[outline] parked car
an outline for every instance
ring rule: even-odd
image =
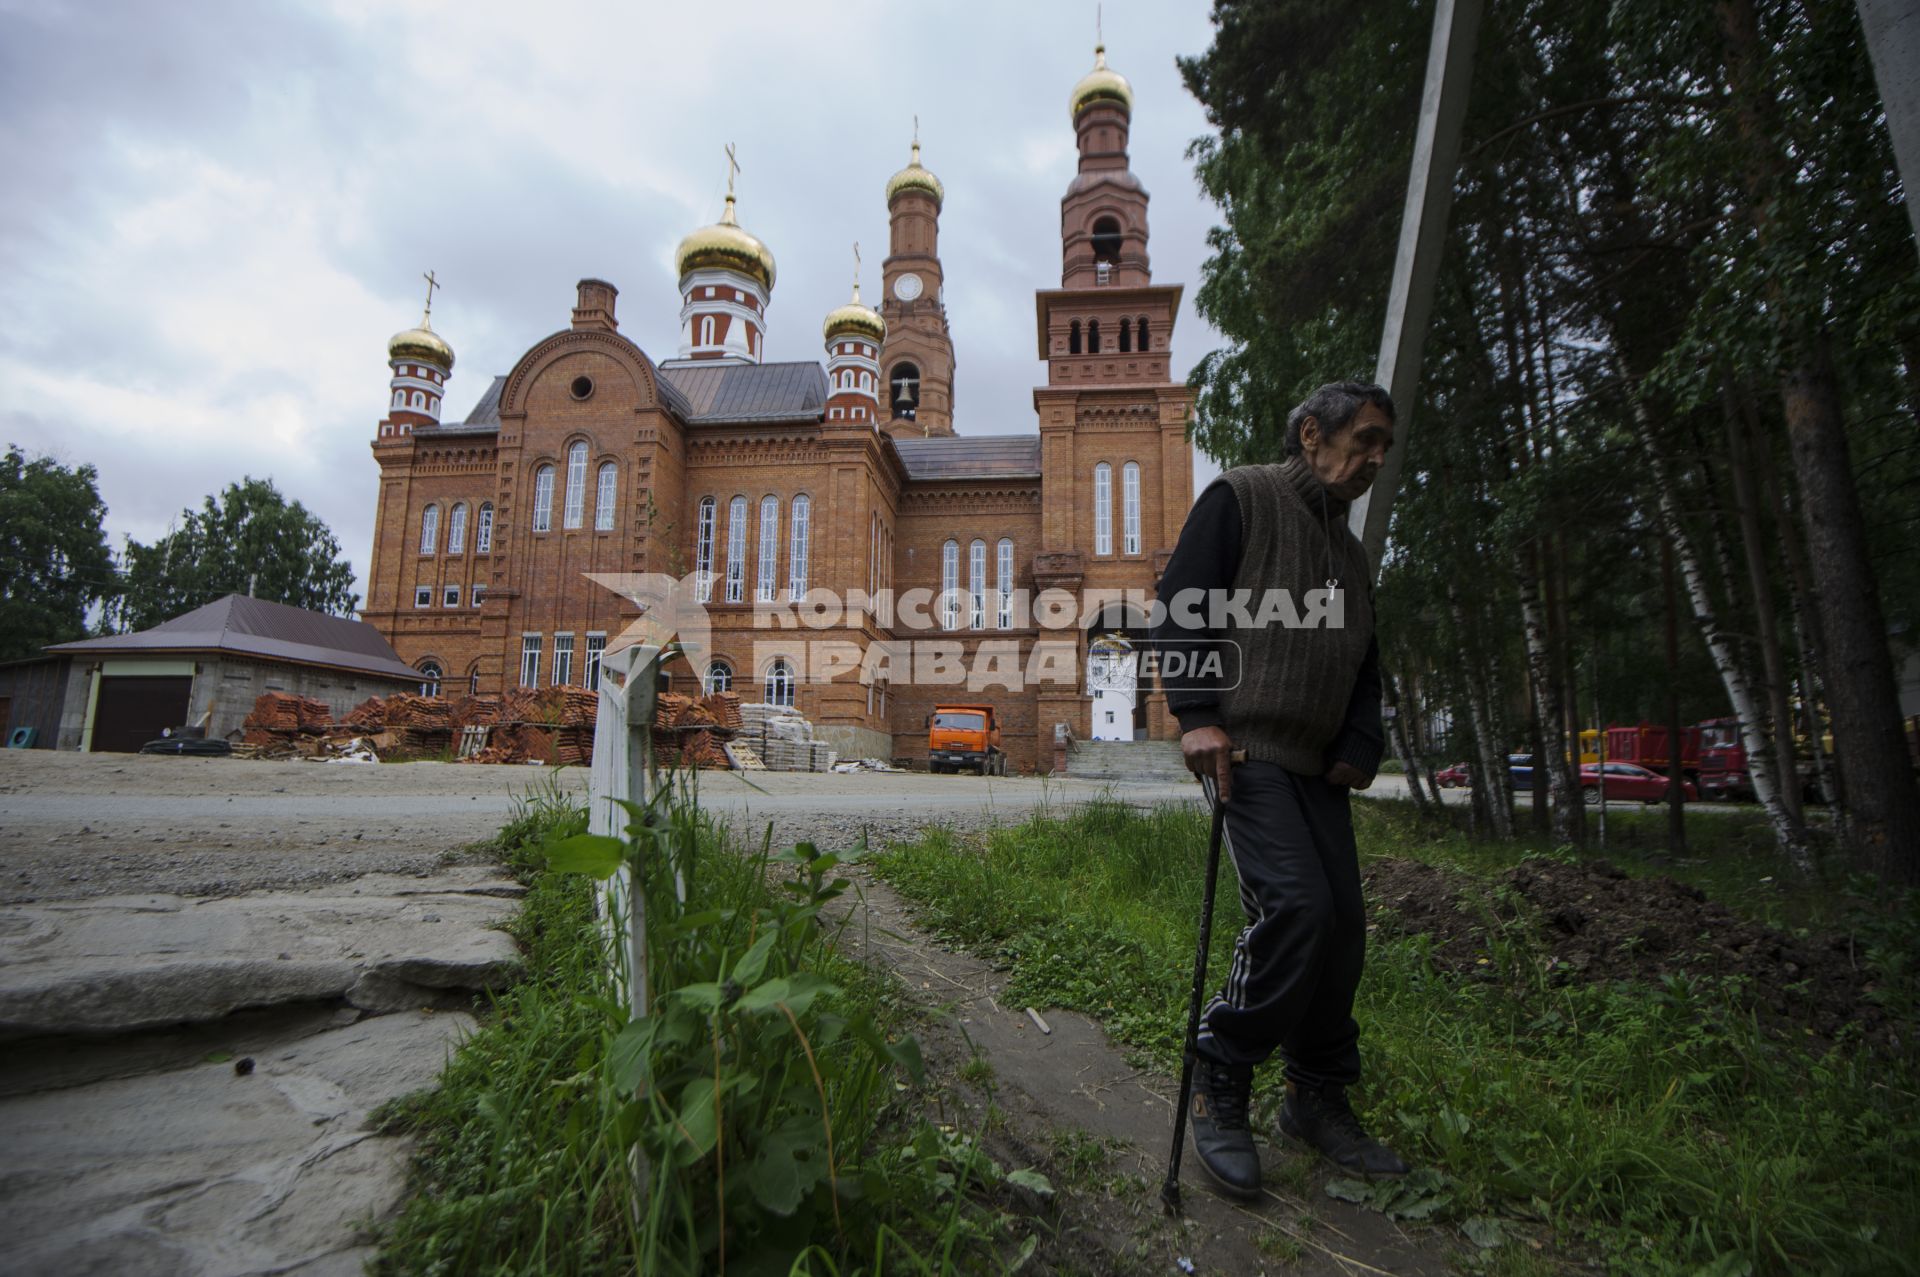
[[[1666,801],[1669,795],[1670,783],[1667,776],[1635,763],[1609,763],[1604,765],[1605,779],[1605,797],[1609,800],[1637,800],[1649,805]],[[1589,805],[1597,805],[1601,799],[1601,765],[1588,764],[1581,767],[1582,800]],[[1696,787],[1690,782],[1683,782],[1683,801],[1695,801],[1699,796]]]
[[[1434,773],[1434,780],[1437,785],[1444,788],[1459,787],[1472,787],[1469,765],[1463,762],[1451,765]]]

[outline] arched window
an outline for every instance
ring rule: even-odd
[[[434,554],[437,548],[439,524],[439,509],[437,504],[428,504],[422,512],[420,554]]]
[[[959,549],[957,540],[948,539],[942,546],[942,589],[940,601],[944,628],[957,629],[959,616],[959,596],[958,573]]]
[[[1123,467],[1122,503],[1123,509],[1123,553],[1134,556],[1142,552],[1140,468],[1136,462],[1126,462]]]
[[[1103,216],[1095,221],[1092,228],[1092,247],[1096,262],[1117,264],[1122,242],[1121,225],[1115,217]]]
[[[467,505],[463,502],[454,504],[449,514],[447,553],[452,554],[464,554],[468,511]]]
[[[915,418],[920,395],[920,374],[916,365],[906,360],[895,365],[889,379],[891,412],[894,418],[911,420]]]
[[[698,504],[695,555],[696,601],[702,603],[710,602],[712,593],[714,536],[717,507],[716,499],[710,496],[702,498]]]
[[[788,600],[800,600],[808,590],[810,498],[803,494],[794,496],[791,509]]]
[[[784,658],[776,658],[767,670],[764,682],[764,700],[767,705],[790,707],[794,706],[794,675],[792,667]]]
[[[759,601],[772,602],[777,598],[779,498],[770,494],[763,497],[759,509],[759,533],[756,569],[757,575],[756,596]]]
[[[537,532],[550,532],[552,525],[551,521],[554,481],[554,466],[542,465],[535,471],[535,482],[532,529]]]
[[[710,695],[733,690],[733,670],[729,663],[724,660],[716,658],[709,662],[703,681],[705,694]]]
[[[975,629],[984,628],[987,562],[987,547],[983,539],[975,539],[969,545],[969,627]]]
[[[568,447],[567,462],[567,479],[563,517],[563,526],[570,529],[582,527],[584,516],[584,496],[588,459],[588,448],[585,441],[576,441]]]
[[[477,661],[469,670],[468,681],[468,696],[479,696],[480,680],[480,673]]]
[[[1127,320],[1123,318],[1119,322],[1119,329],[1118,336],[1120,353],[1130,353],[1132,349],[1131,337],[1132,333],[1131,327]]]
[[[1094,495],[1093,502],[1094,524],[1094,554],[1099,555],[1109,555],[1113,552],[1112,535],[1112,493],[1111,468],[1108,463],[1103,462],[1096,465],[1094,472]]]
[[[424,406],[425,398],[423,392],[417,391],[411,392],[411,404],[415,407],[420,407]]]
[[[1098,320],[1091,320],[1088,325],[1088,353],[1093,354],[1101,353],[1100,325]]]
[[[405,396],[405,392],[400,390],[394,390],[392,398],[392,407],[397,408],[404,407]]]
[[[1005,629],[1012,627],[1012,598],[1014,574],[1014,544],[1012,540],[1003,538],[997,544],[997,592],[998,596],[997,623],[998,628]]]
[[[481,504],[479,510],[475,541],[475,550],[477,554],[491,554],[493,534],[494,508],[491,502]]]
[[[715,317],[707,316],[701,319],[699,345],[704,347],[713,345],[715,341],[716,324]]]
[[[1076,355],[1082,353],[1082,333],[1080,321],[1076,319],[1070,323],[1068,353]]]
[[[1140,317],[1137,322],[1137,337],[1136,344],[1139,351],[1144,353],[1150,350],[1148,322],[1147,317]]]
[[[737,495],[730,500],[725,577],[725,602],[736,603],[743,601],[748,514],[748,502],[744,496]]]
[[[607,462],[599,466],[596,499],[595,529],[601,531],[609,531],[614,529],[617,498],[618,468],[615,462]]]
[[[443,675],[442,667],[436,662],[429,660],[417,667],[421,676],[420,695],[428,697],[438,696]]]

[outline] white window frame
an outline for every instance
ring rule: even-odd
[[[520,686],[525,687],[536,687],[538,683],[540,660],[542,655],[543,637],[541,633],[523,632],[520,677]]]
[[[810,496],[798,493],[791,502],[788,595],[789,601],[799,601],[807,591],[809,560]]]
[[[599,467],[596,490],[595,531],[610,531],[614,529],[618,486],[618,464],[609,460]]]
[[[1141,510],[1140,467],[1138,463],[1129,461],[1122,468],[1123,553],[1127,555],[1137,555],[1141,553],[1142,534],[1141,529]]]
[[[584,522],[584,499],[588,458],[588,447],[585,441],[576,441],[569,446],[567,456],[567,478],[563,511],[563,527],[567,529],[577,529],[582,527]]]
[[[447,554],[464,554],[468,509],[466,503],[460,502],[453,505],[449,513],[447,547]]]
[[[494,517],[494,508],[491,502],[484,502],[479,508],[476,527],[475,542],[475,554],[491,554],[492,548]]]
[[[414,605],[416,609],[430,608],[432,604],[432,585],[420,585],[415,588]]]
[[[549,532],[552,528],[552,509],[554,478],[554,465],[544,464],[536,469],[534,478],[535,484],[532,523],[532,530],[536,532]]]
[[[731,691],[733,686],[734,672],[731,664],[722,658],[710,659],[702,680],[704,694],[711,695],[724,691]]]
[[[550,686],[564,686],[570,684],[573,670],[574,636],[573,632],[556,632],[552,655]]]
[[[607,635],[603,632],[588,632],[585,637],[585,650],[584,686],[591,690],[599,690],[602,663]]]
[[[1009,538],[1002,538],[997,545],[996,552],[997,584],[999,596],[996,623],[998,629],[1009,629],[1012,625],[1012,598],[1014,574],[1014,542]]]
[[[741,494],[730,499],[727,549],[726,553],[724,598],[726,603],[738,603],[744,600],[744,591],[748,509],[747,499]]]
[[[714,345],[716,340],[716,318],[710,315],[701,319],[699,346],[710,347]]]
[[[943,628],[950,630],[958,628],[959,614],[958,594],[959,590],[959,546],[956,539],[948,539],[942,545],[942,584],[940,603]]]
[[[461,586],[456,583],[444,585],[442,589],[442,608],[456,608],[460,607]]]
[[[429,503],[422,512],[421,534],[419,552],[423,555],[435,554],[437,547],[439,523],[439,506],[435,503]]]
[[[487,587],[483,584],[475,583],[469,591],[469,605],[478,608],[483,605]]]
[[[711,496],[701,497],[697,507],[695,558],[696,601],[702,603],[711,601],[713,581],[713,559],[715,523],[717,511],[717,499]]]
[[[793,668],[784,657],[777,657],[769,664],[763,684],[765,704],[792,708],[795,703],[795,679]]]
[[[985,627],[986,558],[986,542],[976,537],[970,544],[968,549],[969,609],[970,629],[980,629]]]
[[[425,697],[438,696],[444,675],[444,671],[437,661],[426,660],[417,669],[421,676],[420,694]]]
[[[759,504],[759,521],[756,572],[756,596],[759,601],[772,602],[776,600],[779,562],[778,538],[780,502],[777,496],[770,494],[764,496]]]
[[[1113,554],[1112,519],[1112,469],[1109,463],[1102,462],[1095,465],[1093,503],[1094,525],[1094,554],[1101,556]]]

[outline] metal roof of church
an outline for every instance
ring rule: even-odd
[[[232,594],[153,627],[136,633],[77,641],[48,647],[48,653],[124,655],[214,651],[321,666],[417,681],[420,674],[404,663],[384,637],[370,625],[348,618],[333,616],[238,594]]]
[[[823,367],[814,361],[753,364],[723,364],[712,362],[678,362],[660,366],[663,386],[670,385],[684,395],[689,409],[688,424],[796,420],[819,420],[824,410],[828,387]]]
[[[894,443],[911,480],[1038,478],[1041,472],[1039,435],[1014,435],[926,438],[894,438]]]

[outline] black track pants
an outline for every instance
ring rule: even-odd
[[[1358,1028],[1351,1011],[1364,963],[1365,918],[1348,789],[1262,761],[1234,764],[1225,820],[1225,847],[1237,871],[1247,924],[1239,935],[1226,984],[1207,1006],[1199,1033],[1199,1052],[1225,1064],[1258,1064],[1280,1048],[1291,1080],[1308,1086],[1351,1085],[1359,1079]],[[1214,789],[1210,779],[1204,784],[1211,801]]]

